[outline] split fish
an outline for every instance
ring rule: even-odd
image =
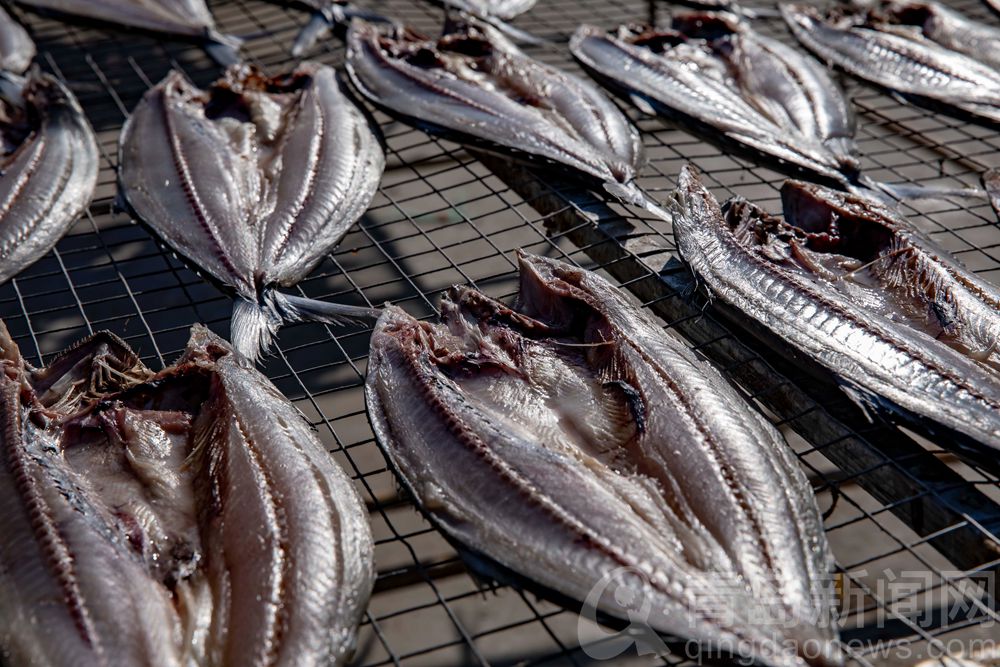
[[[350,479],[332,459],[296,410],[250,362],[205,328],[195,327],[186,351],[174,365],[155,373],[146,368],[122,340],[105,331],[79,342],[43,368],[31,368],[0,323],[0,500],[5,508],[0,521],[0,655],[14,665],[345,665],[354,647],[355,633],[373,586],[373,544],[365,508]]]
[[[920,29],[903,29],[886,22],[877,12],[836,10],[824,15],[815,8],[803,5],[786,4],[781,7],[784,18],[798,40],[821,59],[861,78],[920,103],[944,106],[976,118],[1000,123],[1000,72],[988,63],[942,45],[948,41],[939,35],[936,42]],[[954,15],[937,10],[937,25],[945,24],[944,33],[960,41],[965,39],[955,27]]]
[[[5,282],[35,262],[52,248],[86,209],[94,194],[98,173],[98,150],[95,135],[77,100],[65,85],[51,75],[33,69],[25,79],[4,77],[0,89],[0,134],[3,140],[3,155],[0,164],[0,283]]]
[[[35,44],[23,27],[0,6],[0,70],[17,74],[22,74],[27,70],[36,53]]]
[[[237,350],[254,360],[269,344],[282,322],[307,319],[334,322],[377,317],[371,309],[319,302],[277,292],[277,286],[292,287],[306,276],[366,210],[376,191],[385,164],[381,146],[364,116],[342,92],[333,68],[307,61],[285,76],[268,78],[247,66],[235,66],[207,90],[198,89],[176,70],[146,94],[122,130],[119,180],[122,194],[129,207],[170,246],[236,295],[231,337]]]
[[[658,205],[650,201],[633,182],[645,158],[638,130],[598,88],[588,81],[530,58],[491,26],[470,19],[449,22],[440,39],[429,38],[408,29],[354,20],[348,34],[347,70],[355,87],[378,108],[422,129],[503,154],[555,163],[600,184],[615,197],[656,211]]]
[[[574,57],[600,82],[636,103],[641,109],[684,121],[709,134],[720,132],[731,141],[834,182],[845,184],[856,181],[860,166],[854,136],[856,124],[849,102],[822,66],[776,40],[760,35],[731,14],[703,12],[675,13],[665,28],[622,26],[612,33],[593,26],[580,26],[569,44]]]
[[[239,61],[238,51],[240,40],[231,36],[220,34],[216,29],[214,20],[204,0],[17,0],[21,4],[35,8],[102,22],[137,28],[153,32],[175,35],[194,40],[204,40],[207,45],[206,49],[220,64],[229,65]]]
[[[759,323],[783,342],[830,371],[850,397],[868,410],[903,419],[934,434],[944,435],[964,453],[983,453],[992,461],[1000,447],[1000,374],[996,370],[997,289],[979,280],[885,210],[864,199],[791,182],[784,187],[785,221],[770,215],[740,197],[721,207],[688,166],[682,172],[673,207],[675,233],[681,255],[717,300]]]
[[[627,300],[622,292],[594,273],[551,259],[520,253],[520,294],[511,308],[469,288],[454,288],[441,304],[441,323],[420,322],[396,307],[386,307],[373,335],[365,390],[368,412],[378,442],[403,483],[438,528],[487,573],[508,572],[534,586],[626,621],[639,613],[644,626],[776,667],[841,665],[832,615],[831,557],[808,482],[777,430],[745,402],[719,373]]]

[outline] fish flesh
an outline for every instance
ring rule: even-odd
[[[905,323],[1000,372],[1000,289],[980,278],[902,216],[899,212],[864,198],[797,181],[786,181],[781,190],[786,225],[804,247],[801,257],[810,257],[815,271],[846,291],[846,296],[876,306],[895,321]]]
[[[185,354],[175,364],[157,373],[148,370],[122,340],[104,331],[80,342],[40,369],[27,364],[4,326],[0,324],[0,498],[5,508],[0,523],[4,537],[0,549],[0,653],[12,665],[209,665],[346,664],[373,585],[373,544],[365,508],[349,477],[334,462],[298,412],[254,366],[207,329],[195,326]]]
[[[853,75],[900,94],[916,102],[955,110],[970,117],[1000,123],[1000,71],[977,59],[943,46],[924,35],[923,31],[915,29],[901,29],[878,19],[877,13],[836,9],[824,15],[814,8],[806,5],[782,4],[782,13],[792,32],[803,45],[827,63],[838,66]],[[947,29],[945,33],[958,34]]]
[[[982,346],[979,357],[995,359],[996,289],[971,279],[966,270],[867,200],[792,183],[784,188],[785,221],[769,215],[745,199],[733,198],[722,208],[689,166],[683,169],[674,198],[674,229],[681,256],[719,302],[768,329],[772,334],[831,372],[847,394],[866,409],[902,419],[948,439],[965,454],[986,453],[991,461],[1000,447],[1000,373],[962,350]]]
[[[236,349],[253,360],[267,348],[282,322],[306,319],[335,322],[378,317],[371,309],[319,302],[277,292],[276,288],[295,286],[319,263],[370,205],[382,175],[385,155],[367,120],[342,91],[332,67],[306,61],[286,75],[267,78],[250,66],[235,66],[206,90],[199,89],[176,70],[148,91],[122,130],[119,182],[126,204],[171,247],[236,294],[231,337]]]
[[[23,80],[4,77],[0,89],[0,134],[3,140],[3,156],[0,165],[0,283],[4,283],[35,262],[52,248],[86,209],[94,194],[98,172],[98,150],[95,135],[79,103],[67,87],[57,79],[36,69]]]
[[[441,324],[420,322],[395,306],[386,307],[373,335],[365,391],[369,417],[381,448],[403,482],[438,528],[487,571],[511,571],[536,587],[626,621],[642,610],[641,622],[658,632],[683,637],[776,667],[841,665],[832,619],[831,559],[812,492],[792,453],[774,427],[748,405],[712,366],[701,360],[601,277],[566,263],[521,252],[520,293],[512,308],[469,288],[454,288],[441,304]]]
[[[730,14],[706,12],[680,12],[673,15],[665,28],[622,26],[611,33],[591,25],[580,26],[570,41],[571,53],[595,79],[637,104],[641,109],[687,122],[708,135],[720,133],[731,141],[830,181],[844,184],[856,181],[860,167],[855,139],[855,117],[841,90],[821,65],[776,40],[761,35]]]
[[[872,6],[869,10],[869,23],[879,22],[880,29],[893,32],[916,34],[934,42],[947,49],[958,52],[978,60],[994,68],[1000,68],[1000,29],[967,18],[960,13],[932,0],[889,0]]]
[[[353,85],[375,105],[390,114],[422,129],[503,154],[555,163],[602,185],[611,195],[645,207],[647,199],[633,182],[644,159],[641,139],[636,128],[602,92],[590,82],[530,58],[493,27],[471,19],[449,21],[440,39],[429,38],[409,29],[354,20],[349,31],[346,66]]]
[[[21,74],[27,70],[36,53],[35,44],[23,27],[4,9],[0,7],[0,70]]]
[[[223,65],[229,65],[239,61],[238,49],[240,40],[232,36],[222,34],[217,31],[213,17],[204,0],[17,0],[21,4],[37,9],[150,31],[180,36],[190,39],[206,41],[208,53]]]

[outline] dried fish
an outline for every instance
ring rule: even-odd
[[[643,161],[642,143],[636,128],[598,88],[587,81],[529,58],[493,27],[471,20],[449,22],[442,37],[435,40],[406,29],[354,20],[348,35],[347,70],[355,87],[379,108],[418,127],[490,150],[558,164],[599,183],[615,197],[655,209],[633,182]]]
[[[220,34],[216,29],[214,20],[204,0],[17,0],[20,4],[39,9],[93,20],[179,36],[196,40],[206,40],[206,49],[220,64],[229,65],[239,61],[238,48],[241,40],[231,36]]]
[[[277,292],[276,286],[292,286],[303,279],[368,208],[385,167],[382,150],[365,117],[341,91],[333,68],[306,61],[286,76],[267,78],[248,66],[235,66],[207,90],[198,89],[175,70],[147,93],[122,130],[120,184],[128,206],[170,246],[236,294],[231,336],[236,350],[253,359],[267,346],[282,322],[306,319],[336,322],[377,317],[371,309],[319,302]]]
[[[469,288],[455,288],[443,302],[441,324],[421,323],[394,306],[386,308],[373,334],[366,389],[368,411],[377,439],[402,481],[443,533],[486,570],[527,578],[533,585],[625,620],[642,610],[641,620],[655,631],[677,635],[772,666],[837,665],[841,663],[832,616],[831,560],[810,486],[778,432],[743,400],[721,376],[596,274],[551,259],[520,253],[520,296],[512,309]]]
[[[4,505],[0,557],[0,654],[13,665],[181,665],[344,664],[353,649],[355,631],[373,586],[373,544],[364,506],[347,475],[337,466],[299,414],[251,364],[205,328],[195,327],[186,352],[174,366],[153,374],[119,338],[105,332],[81,341],[40,370],[27,365],[5,328],[0,324],[0,500]]]
[[[796,181],[787,181],[781,189],[786,224],[791,226],[803,257],[809,256],[817,270],[852,297],[868,303],[878,303],[879,310],[896,321],[905,323],[981,362],[1000,370],[1000,290],[980,278],[895,211],[863,198]]]
[[[981,22],[970,20],[960,13],[932,0],[887,0],[869,7],[869,23],[878,23],[881,30],[906,34],[917,34],[946,48],[976,59],[995,68],[1000,67],[1000,29]]]
[[[900,29],[880,19],[878,14],[865,11],[834,10],[824,15],[814,8],[804,5],[782,4],[783,16],[794,34],[803,45],[823,60],[835,65],[860,78],[901,94],[918,103],[947,107],[972,117],[1000,123],[1000,71],[981,61],[935,42],[918,29]],[[958,35],[954,29],[944,29],[944,35]]]
[[[856,181],[860,167],[854,140],[855,121],[851,108],[836,84],[819,64],[777,41],[756,33],[745,23],[728,14],[705,12],[675,13],[666,28],[623,26],[611,34],[594,26],[580,26],[569,44],[575,58],[599,81],[632,100],[643,110],[681,120],[710,135],[720,132],[731,141],[834,182],[845,184]]]
[[[23,81],[5,78],[2,86],[3,96],[0,100],[0,134],[3,140],[3,156],[0,165],[0,283],[5,282],[36,261],[53,247],[89,205],[95,190],[98,171],[98,151],[94,133],[76,99],[66,86],[52,76],[33,69]]]
[[[0,7],[0,70],[21,74],[27,70],[36,53],[36,48],[34,43],[23,27],[8,14],[4,9]]]
[[[864,200],[795,184],[785,188],[786,221],[776,219],[738,197],[721,209],[690,168],[684,168],[676,195],[674,228],[681,255],[720,301],[767,328],[777,337],[830,371],[849,395],[865,407],[908,420],[930,432],[952,437],[953,444],[981,454],[985,445],[990,460],[1000,448],[1000,374],[958,350],[986,346],[983,354],[994,355],[997,293],[902,225],[887,212]]]

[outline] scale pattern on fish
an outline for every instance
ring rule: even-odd
[[[1000,447],[1000,374],[974,357],[989,354],[994,363],[997,318],[995,289],[970,276],[969,272],[892,214],[863,199],[793,183],[784,188],[786,221],[771,216],[745,200],[736,197],[722,209],[689,166],[683,169],[673,205],[674,229],[681,255],[715,296],[832,372],[849,396],[863,405],[903,417],[933,432],[943,427],[959,447],[974,443],[979,453],[985,445],[993,458]]]
[[[36,53],[36,46],[24,28],[0,6],[0,70],[20,74],[27,70]]]
[[[16,665],[344,665],[353,650],[355,633],[373,586],[373,544],[365,508],[350,479],[334,462],[297,411],[253,365],[207,329],[195,327],[186,352],[175,365],[153,374],[122,341],[106,332],[80,342],[39,370],[29,366],[0,322],[0,499],[5,509],[0,520],[0,591],[0,656]]]
[[[305,300],[278,292],[276,286],[291,287],[304,278],[368,208],[384,169],[384,156],[378,140],[364,116],[342,92],[333,68],[305,61],[287,76],[267,78],[248,66],[236,66],[207,90],[198,89],[176,70],[148,92],[125,125],[121,143],[120,186],[128,204],[166,243],[236,294],[231,336],[236,350],[253,359],[268,345],[282,322],[309,319],[338,322],[344,319],[371,317],[371,310]]]
[[[591,603],[604,612],[624,620],[640,606],[650,614],[642,620],[655,630],[731,649],[773,666],[840,665],[832,620],[831,559],[810,486],[778,432],[740,397],[724,378],[596,274],[547,258],[520,253],[520,297],[510,308],[470,288],[454,288],[443,302],[440,324],[420,322],[396,307],[386,307],[373,335],[366,387],[367,408],[378,442],[403,482],[437,526],[475,562],[495,572],[496,564],[563,598]]]
[[[50,251],[88,206],[95,190],[98,172],[98,150],[94,133],[75,97],[65,85],[50,75],[35,70],[29,73],[17,95],[20,100],[0,99],[0,135],[3,139],[3,156],[0,165],[0,283],[6,282]]]
[[[928,102],[954,108],[968,115],[1000,123],[1000,71],[982,61],[946,47],[928,37],[922,29],[895,25],[881,18],[878,11],[836,9],[824,15],[814,8],[805,5],[783,4],[781,11],[792,32],[803,45],[823,60],[837,66],[858,77],[921,102]],[[941,34],[950,36],[953,41],[964,39],[956,28],[954,16],[938,13],[938,41],[947,42]]]
[[[222,48],[209,51],[226,65],[238,60],[236,53],[239,43],[238,39],[217,32],[214,20],[204,0],[16,0],[21,4],[36,8],[113,24],[135,27],[144,30],[177,35],[193,39],[206,39]]]
[[[622,26],[611,33],[588,24],[578,28],[569,45],[574,56],[597,80],[636,103],[641,109],[691,123],[704,133],[722,132],[725,137],[753,150],[791,164],[832,181],[845,182],[855,179],[859,166],[854,138],[855,120],[848,101],[823,67],[787,46],[753,31],[748,24],[729,14],[706,12],[676,12],[665,27]]]
[[[450,21],[440,39],[431,39],[413,31],[354,20],[348,35],[347,70],[355,87],[379,108],[414,125],[481,147],[523,157],[534,157],[560,164],[601,183],[612,195],[640,204],[645,198],[632,181],[644,159],[640,136],[636,128],[602,92],[590,82],[529,58],[493,27],[471,20]]]

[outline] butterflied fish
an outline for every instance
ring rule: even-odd
[[[61,82],[49,75],[33,69],[24,80],[4,78],[0,88],[0,131],[3,141],[3,156],[0,165],[0,283],[5,282],[36,261],[53,247],[90,204],[96,185],[98,170],[98,151],[94,133],[75,97]]]
[[[869,22],[888,32],[896,31],[905,34],[911,31],[944,47],[971,57],[995,68],[1000,67],[1000,29],[968,18],[958,12],[932,0],[888,0],[869,7]]]
[[[964,268],[930,248],[912,231],[900,229],[885,212],[869,207],[862,199],[825,199],[808,186],[793,184],[785,189],[786,222],[770,216],[743,199],[733,199],[722,209],[689,167],[684,169],[675,195],[674,228],[681,255],[717,299],[758,323],[836,376],[849,395],[863,405],[903,417],[930,431],[957,437],[950,439],[958,446],[971,445],[980,453],[987,447],[992,461],[1000,447],[1000,374],[954,347],[976,347],[995,330],[995,289],[970,279]],[[934,331],[947,340],[935,340]],[[929,309],[937,322],[926,316]]]
[[[236,38],[218,33],[212,16],[204,0],[17,0],[21,4],[36,8],[149,31],[170,34],[196,40],[206,40],[208,52],[224,66],[239,61],[238,49],[240,41]]]
[[[7,13],[4,9],[0,7],[0,70],[21,74],[27,70],[36,53],[36,46],[24,28]]]
[[[146,94],[123,129],[119,178],[122,193],[133,211],[173,248],[236,294],[231,335],[235,348],[253,359],[267,346],[283,321],[310,319],[335,322],[378,315],[370,309],[323,303],[280,293],[274,288],[293,286],[305,277],[366,210],[377,188],[384,166],[383,150],[364,116],[341,91],[333,68],[307,61],[285,76],[269,78],[246,66],[235,66],[207,90],[198,89],[175,70]]]
[[[846,291],[848,297],[873,305],[893,320],[905,323],[1000,371],[1000,290],[977,276],[895,211],[864,198],[797,181],[787,181],[781,189],[786,225],[791,225],[800,259],[818,273]]]
[[[28,366],[0,323],[0,501],[5,509],[0,520],[0,655],[12,665],[213,665],[344,664],[353,649],[355,631],[373,586],[373,544],[364,506],[353,486],[291,404],[244,358],[207,330],[196,326],[185,354],[173,366],[153,374],[122,341],[105,332],[78,343],[40,370]]]
[[[665,28],[622,26],[612,33],[593,26],[581,26],[570,41],[571,52],[587,71],[616,92],[632,99],[643,109],[685,121],[708,134],[722,133],[729,140],[829,180],[842,183],[856,180],[859,164],[854,140],[855,120],[848,101],[823,67],[780,42],[756,33],[745,23],[726,13],[676,13]]]
[[[645,197],[633,182],[643,161],[642,143],[636,128],[600,90],[590,82],[529,58],[493,27],[474,21],[450,21],[440,39],[428,38],[413,31],[354,20],[348,34],[347,70],[356,88],[381,109],[412,124],[489,150],[556,163],[601,184],[613,195],[645,206]]]
[[[834,10],[825,15],[810,6],[787,4],[781,6],[784,18],[799,41],[824,61],[838,66],[854,75],[919,102],[949,107],[970,116],[1000,123],[1000,71],[977,59],[948,48],[928,38],[918,29],[902,30],[893,28],[877,18],[872,19],[867,11]]]
[[[809,485],[779,433],[718,374],[598,275],[552,259],[520,254],[520,295],[511,308],[469,288],[455,288],[443,302],[441,324],[421,323],[394,306],[386,308],[373,334],[366,386],[367,409],[379,443],[404,484],[443,533],[490,571],[511,572],[543,589],[621,619],[640,618],[644,626],[775,666],[836,665],[841,663],[832,619],[831,559]]]

